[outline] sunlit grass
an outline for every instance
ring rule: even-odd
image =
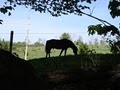
[[[27,60],[37,58],[44,58],[46,55],[45,50],[45,46],[34,47],[32,46],[33,47],[29,46],[28,49],[28,53]],[[96,53],[102,54],[106,54],[110,53],[110,50],[108,46],[102,46],[98,45],[100,46],[95,47],[97,46],[90,46],[89,45],[90,49],[95,49],[96,51]],[[20,48],[16,48],[16,49],[12,51],[15,52],[19,55],[19,57],[24,59],[25,58],[24,53],[25,47],[18,47]],[[59,56],[60,52],[60,50],[54,49],[52,49],[51,52],[51,57],[55,57]],[[67,55],[73,55],[73,52],[71,48],[70,47],[67,51]],[[63,57],[64,53],[64,51],[62,55]]]

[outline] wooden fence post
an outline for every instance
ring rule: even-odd
[[[12,54],[12,49],[13,41],[13,37],[14,31],[11,31],[10,36],[10,46],[9,50]]]

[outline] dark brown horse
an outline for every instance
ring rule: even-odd
[[[50,56],[50,52],[52,48],[55,49],[53,48],[58,49],[62,49],[59,55],[60,57],[62,53],[64,50],[65,52],[65,54],[64,54],[66,57],[66,53],[68,48],[72,48],[73,50],[73,52],[76,56],[77,54],[77,50],[78,50],[76,46],[75,46],[73,42],[67,39],[63,39],[59,40],[55,39],[50,39],[52,40],[48,40],[47,39],[45,48],[46,54],[46,59],[49,54],[49,58]]]

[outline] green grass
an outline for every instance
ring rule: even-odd
[[[28,59],[40,58],[44,58],[46,55],[45,51],[45,47],[43,46],[39,46],[41,47],[28,47],[28,55],[27,59],[30,60]],[[19,57],[24,59],[24,53],[25,47],[22,47],[18,48],[12,51],[15,52],[19,55]],[[59,56],[60,50],[54,49],[52,49],[51,52],[51,57],[54,57]],[[72,49],[70,47],[67,51],[67,55],[73,55]],[[65,52],[63,52],[62,57],[64,53]]]
[[[110,47],[106,45],[100,45],[96,46],[89,46],[90,49],[95,49],[97,54],[99,53],[100,54],[107,54],[112,53],[110,51]]]
[[[44,46],[34,47],[32,46],[31,48],[29,45],[28,50],[28,54],[27,59],[30,60],[28,59],[40,58],[44,58],[46,56],[45,51],[45,47]],[[90,46],[89,45],[90,49],[95,49],[97,54],[99,53],[101,54],[105,54],[108,53],[106,54],[110,53],[110,51],[108,47],[109,46],[101,46],[99,45],[98,47],[94,46]],[[16,48],[16,49],[12,51],[15,52],[19,55],[19,57],[24,59],[24,53],[25,47],[18,47],[20,48]],[[55,57],[59,56],[60,50],[54,49],[52,49],[51,52],[51,57]],[[70,47],[67,51],[67,55],[73,55],[72,49]],[[65,52],[63,52],[62,57],[64,53]]]

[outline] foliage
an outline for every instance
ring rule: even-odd
[[[61,14],[67,15],[71,13],[73,13],[77,15],[81,15],[80,16],[83,14],[87,15],[86,13],[82,12],[82,10],[89,9],[90,9],[90,7],[85,5],[84,6],[82,2],[92,3],[93,1],[97,1],[95,0],[38,0],[40,1],[34,0],[7,0],[3,2],[5,2],[5,6],[4,4],[1,8],[0,6],[0,12],[5,14],[6,13],[8,12],[8,15],[12,15],[11,14],[9,10],[13,10],[17,5],[23,5],[27,7],[32,7],[30,8],[36,11],[39,11],[41,13],[49,12],[52,16],[61,16]],[[111,13],[112,17],[119,16],[120,14],[120,10],[119,5],[120,1],[118,0],[110,0],[108,7],[111,11],[109,12]],[[94,18],[98,20],[100,20],[100,19],[93,17],[91,18]],[[1,19],[0,22],[1,23],[2,23]],[[92,17],[89,15],[88,15],[88,16]]]
[[[2,42],[0,39],[0,46],[1,44],[0,48],[1,48],[8,51],[9,49],[9,41],[4,41],[4,38]]]
[[[111,36],[112,34],[113,36],[116,35],[120,35],[120,31],[118,30],[119,29],[112,25],[108,26],[105,25],[103,27],[102,24],[98,24],[96,25],[92,25],[88,26],[88,34],[90,35],[91,34],[92,35],[96,33],[99,35],[104,35],[105,37],[108,33],[109,31]]]
[[[117,41],[117,42],[113,40],[114,41],[109,40],[111,49],[111,52],[115,54],[120,54],[120,41]]]
[[[107,37],[107,41],[109,44],[111,48],[111,52],[113,53],[117,53],[116,54],[120,52],[120,42],[119,44],[120,40],[120,30],[118,28],[106,21],[95,17],[91,15],[86,14],[89,16],[98,20],[102,23],[104,24],[102,25],[103,24],[94,25],[90,25],[88,28],[88,34],[91,35],[95,34],[96,33],[99,35],[101,35],[107,36],[109,34],[111,35],[108,37]],[[119,9],[120,5],[120,0],[110,0],[108,7],[109,10],[110,8],[110,13],[113,18],[120,16],[120,7]],[[115,39],[112,40],[112,38],[110,36],[115,36]]]
[[[88,45],[82,42],[79,44],[79,52],[78,50],[79,54],[95,54],[96,52],[94,49],[90,50]]]
[[[8,13],[9,17],[11,14],[10,10],[14,9],[12,7],[12,6],[4,6],[0,8],[0,12],[4,14]]]
[[[79,45],[79,54],[86,54],[89,49],[87,44],[81,43]]]
[[[116,54],[120,52],[120,42],[119,44],[120,40],[120,33],[119,29],[112,25],[106,26],[107,25],[102,26],[102,24],[97,24],[99,25],[90,25],[88,28],[88,34],[91,35],[95,34],[96,33],[99,35],[108,36],[106,42],[108,42],[111,48],[111,52],[113,53],[117,53]],[[115,36],[115,39],[114,40],[110,37],[113,36]]]
[[[69,33],[63,33],[60,37],[60,39],[66,39],[71,40],[71,37]]]
[[[49,12],[52,16],[61,16],[59,15],[64,14],[73,13],[77,11],[77,10],[86,9],[86,8],[89,9],[89,8],[88,6],[84,6],[80,3],[83,2],[91,3],[93,1],[97,1],[95,0],[38,0],[40,1],[32,0],[27,1],[29,0],[14,0],[16,1],[12,0],[7,0],[7,2],[8,2],[14,7],[16,7],[18,5],[25,5],[26,7],[31,6],[31,10],[32,9],[36,11],[39,11],[41,13]]]
[[[11,9],[14,7],[16,7],[18,5],[22,5],[27,6],[25,7],[31,6],[31,9],[35,9],[33,10],[38,11],[42,13],[42,12],[46,12],[46,11],[50,13],[51,15],[56,16],[60,16],[62,14],[66,14],[73,13],[79,15],[83,14],[80,12],[85,9],[91,9],[87,6],[82,4],[82,2],[92,3],[92,1],[97,1],[95,0],[38,0],[40,1],[34,0],[28,0],[30,1],[26,0],[8,0],[4,3],[7,5],[7,3],[10,3],[11,8],[10,7],[6,9],[7,6],[5,6],[5,10],[2,12],[6,12],[7,9]],[[120,15],[119,5],[120,1],[118,0],[110,0],[108,8],[112,11],[110,12],[113,17],[118,16]]]
[[[21,42],[17,41],[19,42],[15,42],[14,41],[13,46],[18,47],[25,47],[26,43],[25,42]]]
[[[44,46],[44,44],[39,42],[35,42],[34,45],[35,46]]]
[[[118,17],[116,16],[120,16],[120,0],[110,0],[108,7],[110,9],[110,13],[113,18]]]
[[[0,8],[0,12],[6,14],[8,11],[8,15],[12,15],[11,14],[10,10],[13,10],[16,6],[21,5],[25,6],[26,8],[28,7],[32,7],[30,8],[36,11],[40,11],[38,12],[43,13],[49,12],[52,16],[57,16],[55,17],[59,16],[63,15],[61,14],[68,15],[69,13],[73,13],[78,15],[82,15],[81,10],[87,9],[91,9],[87,6],[86,5],[82,5],[82,2],[92,3],[90,2],[95,1],[97,0],[8,0],[4,1],[5,3],[3,4],[6,4],[1,7]],[[2,23],[2,20],[0,20],[0,23]]]
[[[44,46],[44,44],[43,44],[41,39],[39,37],[38,40],[32,45],[37,46]]]
[[[11,13],[10,11],[13,10],[13,7],[9,5],[4,5],[0,7],[0,13],[6,14],[7,12],[10,17]],[[2,24],[3,20],[0,19],[0,24]],[[5,2],[5,4],[6,4],[6,3]]]

